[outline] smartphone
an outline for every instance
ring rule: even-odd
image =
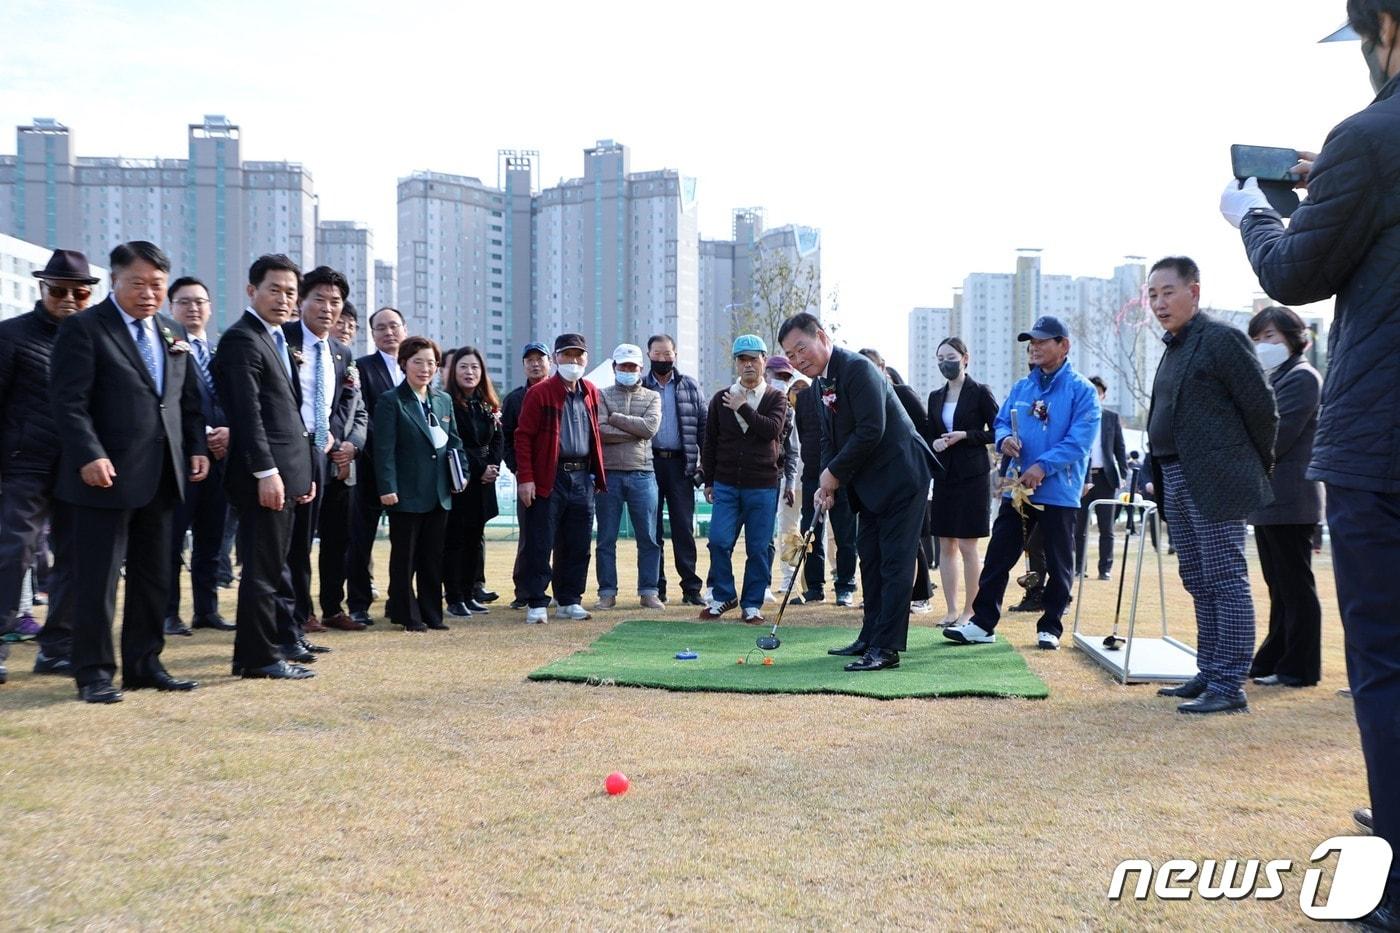
[[[1292,149],[1235,144],[1231,146],[1232,171],[1237,179],[1257,178],[1261,181],[1278,181],[1297,182],[1301,177],[1290,171],[1299,160],[1298,152]]]

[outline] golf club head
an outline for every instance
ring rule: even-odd
[[[764,636],[760,636],[756,642],[758,648],[766,651],[777,649],[780,645],[780,639],[774,634]]]
[[[1116,651],[1121,649],[1122,645],[1125,643],[1125,639],[1114,635],[1108,635],[1103,641],[1103,646],[1108,650]]]

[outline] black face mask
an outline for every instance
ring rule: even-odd
[[[945,378],[950,381],[957,379],[960,375],[962,370],[960,361],[940,361],[938,364],[940,371]]]
[[[662,376],[666,375],[672,372],[674,368],[674,361],[657,361],[653,360],[651,363],[651,369],[654,374]]]
[[[1378,43],[1367,39],[1362,46],[1363,57],[1368,67],[1370,79],[1374,92],[1378,94],[1391,79],[1388,73],[1391,55],[1394,51],[1393,47],[1388,51],[1384,62],[1381,61],[1377,53],[1378,49]]]

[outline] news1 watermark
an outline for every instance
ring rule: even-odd
[[[1145,859],[1127,859],[1116,865],[1107,892],[1109,901],[1146,900],[1150,893],[1163,900],[1189,900],[1197,895],[1205,901],[1276,900],[1284,897],[1295,874],[1292,860],[1229,859],[1221,860],[1171,859],[1155,867]],[[1318,844],[1309,860],[1314,864],[1328,861],[1333,852],[1337,854],[1325,903],[1319,904],[1319,892],[1327,867],[1309,867],[1303,871],[1297,899],[1304,915],[1315,920],[1356,920],[1375,910],[1384,895],[1393,854],[1388,841],[1374,836],[1337,836]]]

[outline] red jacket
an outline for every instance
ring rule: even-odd
[[[514,437],[514,446],[517,463],[517,483],[535,483],[537,496],[548,497],[552,491],[558,467],[562,412],[567,388],[562,378],[556,374],[528,389],[525,395]],[[585,380],[580,380],[584,393],[585,406],[589,413],[592,437],[590,467],[598,492],[606,488],[604,467],[601,460],[602,442],[598,427],[598,395],[596,387]]]

